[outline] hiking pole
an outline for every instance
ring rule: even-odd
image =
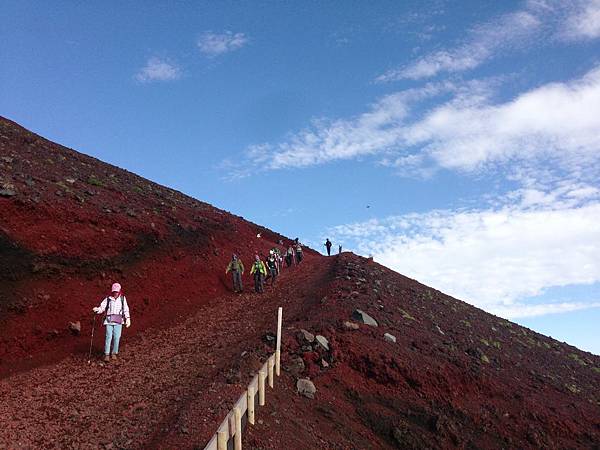
[[[97,314],[94,313],[93,320],[92,330],[91,335],[90,345],[88,359],[88,364],[92,363],[91,362],[91,356],[93,341],[95,325],[96,318]]]

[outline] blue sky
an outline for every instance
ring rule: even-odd
[[[46,137],[243,216],[321,249],[325,237],[460,299],[600,355],[600,177],[600,0],[462,1],[218,2],[58,2],[3,1],[0,45],[0,113]]]

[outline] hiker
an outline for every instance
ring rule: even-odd
[[[103,299],[99,307],[94,307],[93,312],[97,314],[101,314],[105,311],[105,318],[103,323],[106,327],[105,345],[104,354],[104,361],[109,362],[111,358],[111,340],[112,342],[112,359],[116,361],[119,350],[119,343],[121,335],[123,322],[126,327],[130,327],[131,322],[129,309],[126,298],[122,291],[122,286],[118,283],[114,283],[111,288],[111,294]]]
[[[244,271],[244,267],[242,262],[236,254],[232,254],[232,259],[228,265],[225,272],[226,274],[230,271],[232,272],[233,282],[233,288],[235,293],[239,293],[243,292],[242,277]]]
[[[283,260],[281,254],[281,250],[277,247],[275,247],[270,250],[270,254],[273,255],[276,264],[277,274],[278,276],[281,272],[282,264]]]
[[[255,292],[260,293],[264,292],[264,287],[263,285],[264,281],[264,277],[267,273],[265,265],[258,255],[255,255],[255,260],[252,265],[251,272],[254,276]]]
[[[300,243],[299,242],[296,246],[295,252],[296,254],[296,263],[298,266],[301,262],[303,258],[303,252],[302,247]]]
[[[340,254],[342,253],[342,246],[341,244],[339,245],[338,254]]]
[[[269,271],[268,279],[270,276],[271,280],[271,285],[273,285],[278,274],[277,263],[276,259],[274,254],[272,253],[267,260],[267,267]]]
[[[285,258],[286,263],[287,267],[291,267],[293,263],[294,259],[294,250],[292,245],[290,245],[287,250]]]
[[[327,255],[330,256],[331,254],[331,249],[332,245],[331,241],[327,238],[325,244],[324,244],[327,250]]]

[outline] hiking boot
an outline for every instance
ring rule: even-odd
[[[117,354],[112,354],[111,359],[116,361],[117,359]]]
[[[104,362],[109,362],[110,360],[110,359],[109,355],[105,355],[103,359]]]

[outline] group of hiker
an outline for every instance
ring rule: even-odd
[[[111,287],[111,294],[104,298],[98,306],[93,308],[94,318],[98,315],[104,314],[103,324],[106,328],[103,362],[116,361],[119,351],[119,346],[123,325],[128,328],[131,324],[130,312],[127,300],[119,283],[113,283]],[[273,286],[284,266],[290,268],[301,264],[304,255],[302,245],[297,238],[290,242],[283,255],[280,247],[275,246],[269,250],[269,255],[264,259],[257,253],[254,257],[250,271],[253,276],[255,292],[260,293],[264,292],[264,285],[270,279]],[[231,260],[226,268],[225,273],[232,272],[234,292],[239,293],[243,292],[242,276],[245,270],[244,265],[237,254],[233,254]],[[325,245],[329,257],[331,254],[332,242],[327,238]],[[93,336],[93,330],[90,345],[90,358],[92,348]],[[278,243],[282,248],[284,244],[281,239]],[[339,254],[343,247],[339,244]]]
[[[272,286],[274,284],[285,264],[288,268],[301,263],[303,259],[303,249],[297,238],[289,244],[284,257],[280,247],[276,246],[269,250],[269,255],[265,258],[261,258],[261,255],[255,254],[254,259],[251,266],[250,273],[253,276],[255,292],[260,293],[264,292],[264,285],[269,279]],[[243,292],[242,276],[245,270],[244,265],[237,254],[233,254],[231,260],[226,268],[225,273],[232,272],[233,282],[233,288],[234,292],[239,293]],[[283,245],[283,241],[279,241],[279,245]]]

